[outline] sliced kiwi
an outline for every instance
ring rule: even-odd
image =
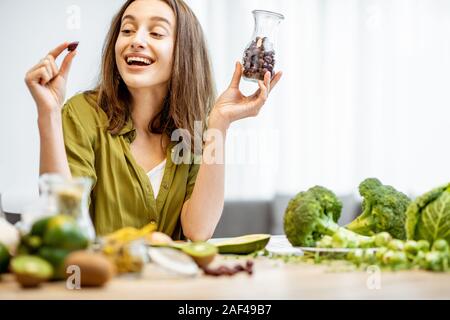
[[[27,255],[23,255],[15,257],[11,261],[11,270],[16,276],[17,281],[24,287],[35,287],[51,278],[53,274],[53,268],[50,263],[40,257]]]
[[[182,251],[192,257],[197,264],[201,267],[205,267],[210,264],[213,260],[218,251],[217,247],[209,243],[205,242],[193,242],[191,243],[187,243],[180,246],[179,247]]]

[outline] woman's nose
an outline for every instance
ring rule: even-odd
[[[135,36],[132,41],[131,47],[134,49],[143,48],[145,48],[145,35],[143,31],[140,31],[136,32]]]

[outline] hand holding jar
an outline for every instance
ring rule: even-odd
[[[245,50],[243,64],[242,66],[238,61],[236,64],[232,80],[228,88],[218,98],[210,115],[209,122],[209,127],[226,130],[232,122],[241,119],[258,115],[260,110],[265,103],[271,91],[279,81],[282,75],[281,71],[275,73],[275,37],[278,25],[284,18],[281,14],[260,10],[254,10],[253,14],[255,18],[255,31],[254,29],[252,40]],[[241,77],[247,80],[258,83],[259,88],[252,95],[248,96],[243,95],[239,88]]]

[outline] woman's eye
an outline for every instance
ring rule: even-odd
[[[125,29],[121,31],[123,32],[121,33],[126,34],[130,34],[132,31],[128,29]]]
[[[158,38],[163,37],[163,35],[156,32],[151,32],[150,35]]]

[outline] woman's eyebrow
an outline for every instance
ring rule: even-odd
[[[154,21],[163,22],[170,26],[171,26],[171,24],[169,20],[163,17],[157,16],[153,16],[149,18],[149,20]],[[122,22],[128,19],[135,21],[137,19],[132,15],[127,15],[122,18]]]
[[[133,21],[136,20],[134,16],[130,15],[127,15],[122,17],[122,22],[128,19],[133,20]]]
[[[149,20],[154,21],[163,22],[170,26],[171,26],[171,24],[168,19],[167,19],[163,17],[158,16],[154,16],[149,19]]]

